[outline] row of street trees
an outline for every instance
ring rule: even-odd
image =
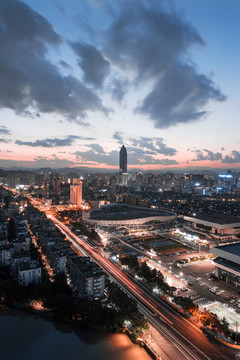
[[[144,262],[141,264],[139,264],[137,257],[138,256],[133,255],[127,256],[121,258],[121,264],[127,266],[133,271],[141,278],[143,278],[146,283],[154,287],[157,287],[166,293],[170,293],[170,286],[165,282],[163,274],[155,269],[156,268],[152,269]]]
[[[234,336],[229,329],[229,324],[225,318],[219,320],[218,316],[205,309],[202,313],[196,304],[193,303],[193,300],[187,297],[179,296],[174,296],[173,299],[174,303],[182,308],[184,312],[196,317],[204,327],[213,330],[214,332],[223,333],[227,336]],[[145,282],[153,287],[157,287],[165,293],[171,294],[171,290],[168,284],[165,282],[163,274],[155,269],[151,269],[145,262],[140,265],[136,256],[131,254],[130,256],[121,257],[121,264],[129,267],[133,271],[140,277],[144,279]]]

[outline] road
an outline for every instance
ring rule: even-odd
[[[138,303],[142,311],[153,326],[164,338],[165,343],[160,347],[164,349],[164,356],[160,355],[163,359],[192,360],[230,360],[239,359],[240,351],[225,346],[217,342],[213,343],[208,340],[202,333],[198,326],[190,321],[184,318],[174,309],[160,299],[156,299],[154,295],[114,264],[102,256],[97,249],[93,248],[72,232],[69,227],[64,224],[53,215],[48,212],[48,216],[68,237],[77,248],[82,250],[87,254],[125,289]],[[35,206],[39,205],[37,202]]]
[[[225,360],[237,358],[238,351],[229,348],[219,343],[210,343],[206,337],[202,333],[197,326],[181,316],[173,308],[169,306],[161,299],[156,300],[153,295],[137,283],[118,267],[100,254],[97,249],[94,249],[71,231],[68,227],[51,214],[47,216],[56,224],[79,246],[111,276],[120,283],[129,294],[137,300],[151,324],[160,331],[164,338],[171,342],[172,346],[170,358],[181,359],[198,360],[209,359],[213,360],[218,359]],[[177,358],[176,356],[177,349]]]

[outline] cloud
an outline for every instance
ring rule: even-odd
[[[123,142],[123,133],[119,131],[118,131],[114,133],[112,137],[113,137],[113,139],[117,140],[118,143],[122,144]]]
[[[63,139],[55,138],[48,138],[40,140],[37,140],[33,142],[29,141],[25,141],[17,140],[14,142],[18,145],[22,145],[34,147],[39,147],[39,146],[48,148],[60,146],[68,146],[72,145],[75,140],[78,139],[92,140],[94,138],[85,138],[77,136],[71,135],[70,135]]]
[[[10,140],[2,138],[0,138],[0,143],[9,143],[10,141]]]
[[[65,13],[65,12],[64,8],[60,2],[61,1],[56,0],[52,0],[52,1],[55,6],[61,13]]]
[[[127,148],[128,158],[128,165],[154,165],[152,164],[161,165],[174,165],[179,163],[176,160],[164,158],[164,159],[159,158],[159,155],[172,156],[176,154],[176,150],[165,145],[162,138],[152,138],[142,137],[138,139],[133,139],[131,138],[127,140],[128,144]],[[85,146],[90,149],[86,151],[77,151],[72,154],[77,156],[77,161],[91,162],[105,164],[109,166],[118,166],[119,160],[119,151],[114,150],[110,151],[105,151],[103,147],[97,144],[86,144]],[[118,141],[122,145],[122,139],[123,133],[119,132],[115,132],[112,137]]]
[[[163,143],[164,138],[155,138],[141,137],[137,139],[130,138],[129,140],[131,145],[135,146],[133,147],[141,148],[145,154],[153,154],[151,155],[163,154],[167,156],[172,156],[176,154],[177,150],[173,148],[165,146],[167,145]]]
[[[159,160],[159,164],[165,166],[171,165],[175,165],[179,164],[176,160],[170,159],[166,159],[168,158]]]
[[[99,163],[108,165],[113,166],[118,166],[119,152],[114,150],[108,153],[107,152],[101,153],[95,151],[91,149],[92,150],[82,151],[83,152],[78,151],[73,153],[77,157],[77,161],[79,160],[85,162],[93,162],[97,164],[99,164]]]
[[[12,0],[1,0],[0,5],[0,45],[1,49],[0,56],[0,107],[5,108],[9,108],[20,114],[32,108],[40,112],[44,112],[49,113],[54,112],[66,117],[67,119],[81,122],[81,118],[85,117],[87,111],[99,111],[107,113],[99,97],[76,78],[72,76],[62,76],[57,67],[48,60],[47,52],[49,47],[55,48],[61,44],[62,40],[47,19],[32,9],[26,4],[20,1]]]
[[[39,156],[32,161],[16,160],[12,160],[0,159],[0,167],[7,168],[13,167],[17,167],[32,168],[32,169],[37,168],[48,167],[53,168],[70,167],[74,165],[78,165],[76,163],[68,160],[69,159],[52,158],[48,158]]]
[[[48,167],[55,168],[68,167],[73,165],[77,165],[76,163],[67,159],[59,158],[55,157],[53,158],[39,157],[38,159],[38,157],[34,159],[35,165],[37,167]]]
[[[103,148],[103,147],[98,144],[88,144],[90,145],[86,145],[96,152],[100,154],[105,154],[105,152]]]
[[[5,126],[0,126],[0,134],[5,135],[10,135],[11,133],[9,129]]]
[[[219,161],[222,163],[239,163],[240,161],[240,152],[236,150],[232,150],[230,155],[227,155],[223,157],[223,154],[219,152],[214,152],[210,150],[206,149],[200,150],[198,149],[194,150],[188,149],[188,151],[195,153],[196,157],[190,161],[206,161],[204,160],[215,162],[215,161]],[[221,148],[221,151],[224,151],[224,148]]]
[[[168,147],[164,142],[164,138],[150,137],[142,137],[138,138],[125,138],[125,142],[127,145],[128,152],[133,152],[137,150],[135,149],[141,150],[143,156],[144,155],[158,155],[160,154],[168,156],[174,156],[177,152],[178,151],[174,148]],[[112,137],[121,145],[124,141],[124,135],[122,132],[118,131],[114,133]]]
[[[189,52],[194,46],[203,46],[204,42],[194,27],[184,20],[183,16],[172,9],[168,11],[161,2],[140,0],[136,2],[128,1],[120,1],[112,7],[109,13],[112,17],[112,23],[102,37],[104,42],[104,52],[111,63],[118,67],[119,71],[123,71],[134,79],[136,86],[144,88],[146,81],[150,89],[143,97],[134,111],[152,120],[156,128],[166,128],[181,123],[186,123],[203,119],[208,113],[205,106],[211,101],[224,101],[225,97],[210,77],[198,72],[196,66],[191,62]]]
[[[60,64],[63,68],[67,70],[71,70],[72,68],[68,63],[63,60],[60,60]]]
[[[112,82],[113,87],[112,88],[112,96],[113,100],[118,101],[116,102],[120,102],[122,101],[124,97],[127,92],[129,84],[129,81],[126,79],[118,79],[114,78]]]
[[[218,152],[214,153],[214,152],[207,149],[202,149],[204,150],[192,150],[192,152],[196,154],[196,158],[192,159],[192,161],[206,161],[204,160],[213,161],[217,161],[222,160],[222,153]]]
[[[240,161],[240,152],[236,150],[232,150],[230,157],[229,155],[228,155],[223,158],[221,162],[224,163],[239,163]]]
[[[136,108],[136,112],[146,115],[152,119],[156,128],[166,128],[181,123],[189,123],[200,119],[206,117],[208,113],[205,109],[205,105],[211,100],[223,101],[225,98],[221,93],[219,89],[215,87],[211,79],[204,75],[197,74],[193,67],[186,65],[170,66],[164,72],[150,93],[145,98],[140,105]]]
[[[93,46],[85,43],[76,42],[71,43],[72,48],[79,59],[78,64],[84,73],[84,80],[89,83],[97,87],[102,87],[104,80],[109,73],[110,69],[110,63],[103,56],[100,51]]]

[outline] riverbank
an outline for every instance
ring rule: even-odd
[[[88,360],[92,359],[105,360],[132,360],[137,358],[139,360],[150,360],[144,349],[132,342],[127,335],[120,333],[110,333],[106,331],[86,328],[74,326],[73,324],[64,321],[54,321],[52,317],[48,314],[37,311],[30,313],[26,312],[24,307],[0,307],[0,330],[1,342],[3,345],[2,352],[7,355],[7,347],[13,348],[14,331],[17,331],[16,336],[24,337],[24,342],[26,346],[22,352],[17,353],[13,356],[14,351],[10,350],[9,356],[2,357],[11,360],[19,359],[20,360],[38,360],[35,354],[39,349],[39,342],[43,341],[46,350],[41,350],[42,356],[39,360],[43,358],[46,360],[66,360],[64,359],[72,360],[77,358],[77,349],[81,350],[81,360]],[[69,349],[70,354],[74,353],[75,357],[68,356],[64,357],[59,352],[58,348],[64,341],[72,343],[73,348]],[[33,338],[33,334],[40,332],[40,340]],[[94,349],[99,347],[101,348],[100,353]],[[10,334],[12,326],[14,327],[11,336]],[[56,342],[56,336],[60,340]],[[50,346],[50,352],[46,351]],[[7,335],[9,331],[9,339]],[[42,328],[45,329],[43,333]],[[51,337],[55,334],[53,339]],[[29,354],[29,357],[25,355]],[[34,357],[30,358],[34,354]]]

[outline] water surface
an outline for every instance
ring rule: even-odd
[[[67,324],[61,323],[56,323],[44,318],[41,318],[23,313],[13,313],[9,314],[0,314],[0,329],[1,359],[6,360],[100,360],[148,360],[147,355],[140,347],[133,345],[127,336],[120,334],[111,334],[103,332],[86,329],[79,329]]]

